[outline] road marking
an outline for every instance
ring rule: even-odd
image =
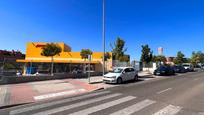
[[[197,78],[194,79],[195,81],[200,79]]]
[[[200,112],[200,113],[197,114],[199,115],[204,115],[204,112]]]
[[[120,98],[120,99],[109,102],[96,106],[86,109],[79,111],[68,115],[87,115],[101,110],[106,109],[108,108],[122,103],[135,99],[137,97],[129,96],[125,96],[127,97]]]
[[[181,109],[181,107],[177,106],[170,105],[162,109],[156,113],[152,114],[155,115],[174,115],[178,113]]]
[[[172,90],[172,88],[167,88],[167,89],[157,92],[157,94],[160,94],[165,92],[169,90]]]
[[[69,105],[56,108],[50,110],[44,111],[38,113],[32,114],[35,115],[48,115],[53,114],[67,110],[82,106],[90,104],[101,101],[115,97],[122,95],[123,94],[117,93],[116,94],[112,94],[104,96],[97,98],[92,99],[85,101],[84,101],[77,103]],[[83,115],[82,113],[81,115]]]
[[[134,113],[150,105],[155,103],[156,102],[148,99],[145,100],[140,102],[126,108],[111,114],[109,115],[129,115]]]
[[[41,100],[51,98],[60,97],[58,96],[72,95],[74,94],[86,92],[86,90],[84,89],[77,89],[77,90],[63,91],[65,92],[52,93],[38,96],[34,96],[34,99],[38,101],[39,100]]]
[[[71,98],[58,101],[50,102],[51,103],[46,103],[38,105],[36,105],[29,107],[17,109],[10,112],[10,115],[20,114],[21,113],[30,111],[40,109],[47,107],[48,107],[59,104],[64,103],[70,102],[82,99],[86,99],[87,98],[101,95],[110,93],[110,91],[105,91],[101,92],[93,93],[89,94],[80,96]]]

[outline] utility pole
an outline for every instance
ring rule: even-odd
[[[102,9],[103,7],[102,20],[102,32],[103,46],[103,67],[102,65],[103,69],[103,76],[105,73],[105,0],[103,0],[103,4]]]

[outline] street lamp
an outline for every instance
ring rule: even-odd
[[[102,6],[103,10],[102,17],[102,32],[103,46],[103,67],[102,65],[103,69],[103,76],[105,73],[105,0],[103,0],[103,5]]]

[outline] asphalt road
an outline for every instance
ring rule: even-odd
[[[174,76],[170,76],[158,79],[141,82],[126,83],[119,86],[100,91],[93,92],[85,95],[76,96],[71,98],[67,98],[53,101],[41,102],[42,103],[31,104],[3,109],[0,110],[0,115],[32,115],[30,114],[39,115],[45,115],[49,114],[62,115],[85,115],[89,114],[94,115],[152,115],[204,115],[204,72],[194,72],[181,75]]]

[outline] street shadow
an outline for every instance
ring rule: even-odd
[[[146,76],[138,76],[138,78],[154,78],[153,75],[148,75]]]
[[[146,80],[138,79],[139,80],[134,81],[136,80],[125,81],[120,85],[124,84],[122,85],[129,84],[140,82],[144,81]]]

